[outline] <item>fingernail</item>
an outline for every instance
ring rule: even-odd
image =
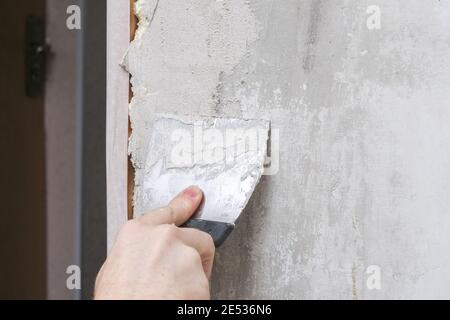
[[[201,195],[202,191],[196,186],[191,186],[183,191],[183,194],[193,199],[195,199],[199,197]]]

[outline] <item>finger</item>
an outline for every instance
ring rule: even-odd
[[[203,198],[203,193],[197,186],[191,186],[183,191],[177,196],[165,207],[156,210],[139,218],[141,222],[154,225],[167,224],[174,224],[178,226],[183,225],[195,212],[198,208]]]
[[[171,201],[168,206],[173,212],[172,219],[173,221],[169,222],[179,226],[185,223],[196,211],[200,205],[202,201],[203,197],[203,192],[199,187],[195,186],[191,186],[185,190]]]
[[[215,252],[215,248],[214,243],[212,237],[208,234],[204,232],[195,229],[187,228],[183,228],[178,230],[178,238],[186,245],[195,249],[199,254],[201,258],[204,271],[208,278],[209,279],[211,275],[214,259]]]

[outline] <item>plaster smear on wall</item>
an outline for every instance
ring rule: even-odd
[[[250,45],[257,39],[259,28],[248,2],[244,0],[232,1],[214,1],[206,0],[184,1],[153,1],[139,0],[136,5],[136,11],[140,22],[135,41],[131,45],[124,63],[133,75],[132,84],[137,99],[144,98],[152,101],[152,108],[177,113],[184,109],[204,113],[214,113],[214,107],[218,102],[216,93],[219,89],[222,77],[231,73],[242,58],[249,54]],[[178,94],[168,95],[170,91]]]
[[[264,171],[264,164],[266,157],[270,125],[268,121],[189,116],[155,115],[153,121],[147,123],[151,128],[151,134],[148,138],[145,167],[137,170],[135,178],[134,210],[136,216],[167,205],[180,191],[192,185],[200,187],[205,193],[205,198],[200,210],[196,211],[196,216],[208,221],[234,222],[245,207]]]
[[[240,117],[271,120],[272,127],[280,130],[280,169],[276,175],[264,177],[231,236],[217,254],[212,283],[213,297],[220,298],[333,298],[339,299],[392,298],[450,298],[450,148],[450,41],[450,3],[441,1],[403,0],[394,2],[387,0],[377,1],[381,16],[381,29],[367,29],[369,1],[343,0],[331,1],[211,0],[162,1],[140,0],[137,5],[140,22],[137,39],[132,43],[124,62],[132,74],[134,97],[130,110],[133,129],[130,150],[138,174],[145,166],[147,138],[151,136],[149,121],[153,113],[166,113]],[[366,284],[375,265],[380,271],[379,290]]]

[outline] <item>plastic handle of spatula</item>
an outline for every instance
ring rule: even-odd
[[[180,227],[185,228],[191,228],[199,230],[210,234],[213,239],[216,248],[220,247],[233,230],[234,228],[234,224],[198,219],[189,219],[185,224]]]

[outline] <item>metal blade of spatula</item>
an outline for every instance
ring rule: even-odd
[[[147,157],[143,174],[136,177],[137,185],[135,196],[145,209],[157,208],[166,204],[183,189],[192,185],[200,187],[204,193],[204,201],[192,219],[187,222],[183,227],[195,228],[210,233],[217,247],[221,245],[234,228],[234,224],[248,202],[264,171],[264,166],[270,129],[270,122],[263,120],[251,120],[190,116],[157,115],[148,126],[149,144],[147,150]]]

